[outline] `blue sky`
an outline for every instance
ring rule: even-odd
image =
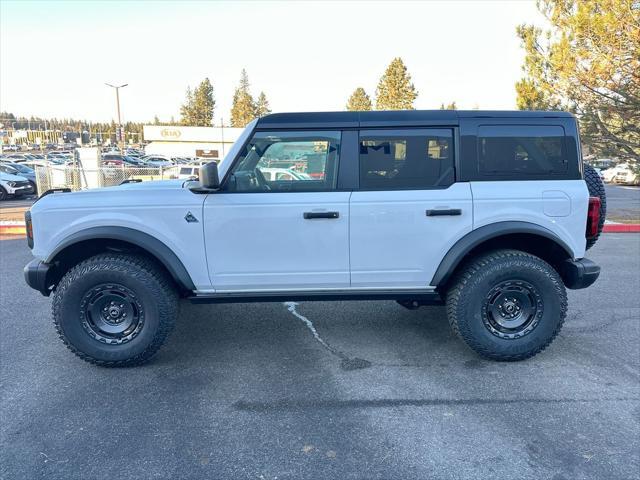
[[[156,113],[161,119],[178,118],[186,87],[209,77],[214,85],[217,104],[215,122],[228,119],[232,96],[242,68],[247,69],[255,96],[264,89],[274,111],[342,110],[350,93],[360,85],[372,96],[380,76],[393,57],[403,57],[419,94],[415,107],[429,109],[455,100],[460,108],[515,109],[514,82],[520,78],[523,54],[514,31],[517,25],[524,22],[545,25],[532,0],[476,1],[315,2],[111,1],[40,2],[1,0],[0,5],[0,109],[18,114],[109,120],[115,117],[114,93],[103,82],[130,84],[121,93],[123,120],[150,121]]]

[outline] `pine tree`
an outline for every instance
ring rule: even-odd
[[[261,91],[258,97],[256,105],[256,117],[262,117],[272,112],[271,111],[269,103],[264,92]]]
[[[452,102],[445,106],[444,103],[441,103],[440,110],[457,110],[457,106],[455,101]]]
[[[249,83],[248,76],[244,68],[241,73],[241,77],[239,87],[235,89],[231,112],[231,123],[232,127],[244,127],[256,117],[256,105],[249,91]]]
[[[640,42],[640,6],[636,0],[538,0],[538,8],[547,18],[550,29],[546,31],[532,25],[522,25],[516,30],[525,51],[524,78],[516,84],[517,106],[521,109],[564,109],[576,113],[581,121],[582,140],[596,154],[605,156],[612,155],[623,158],[640,159]]]
[[[210,78],[205,78],[196,89],[193,94],[194,106],[194,118],[196,126],[211,126],[213,122],[213,119],[215,104],[213,93],[213,87],[209,79]]]
[[[411,77],[401,58],[397,57],[390,63],[378,84],[376,92],[376,108],[379,110],[414,110],[413,103],[417,97],[418,93],[411,81]]]
[[[357,87],[354,91],[348,100],[346,107],[347,111],[368,111],[372,110],[372,103],[370,98],[366,92],[362,87]]]
[[[181,124],[187,126],[212,126],[215,103],[213,92],[213,87],[209,79],[205,78],[193,91],[189,86],[186,92],[186,99],[180,110],[181,116]]]
[[[180,122],[182,125],[189,126],[193,125],[194,121],[194,109],[193,105],[194,103],[193,94],[191,88],[187,86],[185,97],[185,103],[181,106],[180,111],[181,118]]]

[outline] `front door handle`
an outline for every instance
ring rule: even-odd
[[[303,214],[303,218],[306,219],[335,219],[339,218],[339,212],[335,211],[331,212],[304,212]]]
[[[434,209],[432,210],[426,210],[426,216],[458,216],[462,214],[462,213],[461,209]]]

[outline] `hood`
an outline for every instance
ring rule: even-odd
[[[143,207],[150,205],[157,205],[166,202],[173,204],[184,202],[186,197],[190,201],[195,197],[200,197],[201,202],[205,197],[201,195],[195,195],[187,190],[184,185],[190,183],[184,180],[160,180],[125,184],[116,186],[89,189],[73,192],[52,193],[41,197],[32,205],[31,211],[35,213],[50,209],[63,209],[70,208],[76,210],[96,213],[103,210],[114,211],[120,208],[129,209],[133,206]]]
[[[0,180],[7,181],[27,181],[27,179],[21,176],[0,172]]]
[[[91,191],[100,191],[109,192],[115,189],[122,190],[133,190],[138,191],[138,190],[161,189],[181,189],[185,183],[185,179],[177,179],[175,180],[163,180],[147,181],[127,183],[121,185],[110,187],[106,187],[99,189],[94,189]]]

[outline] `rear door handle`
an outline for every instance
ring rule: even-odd
[[[458,216],[462,214],[462,213],[461,209],[433,209],[431,210],[426,210],[426,216]]]
[[[304,212],[303,214],[303,218],[306,219],[335,219],[339,218],[339,212],[335,211],[331,212]]]

